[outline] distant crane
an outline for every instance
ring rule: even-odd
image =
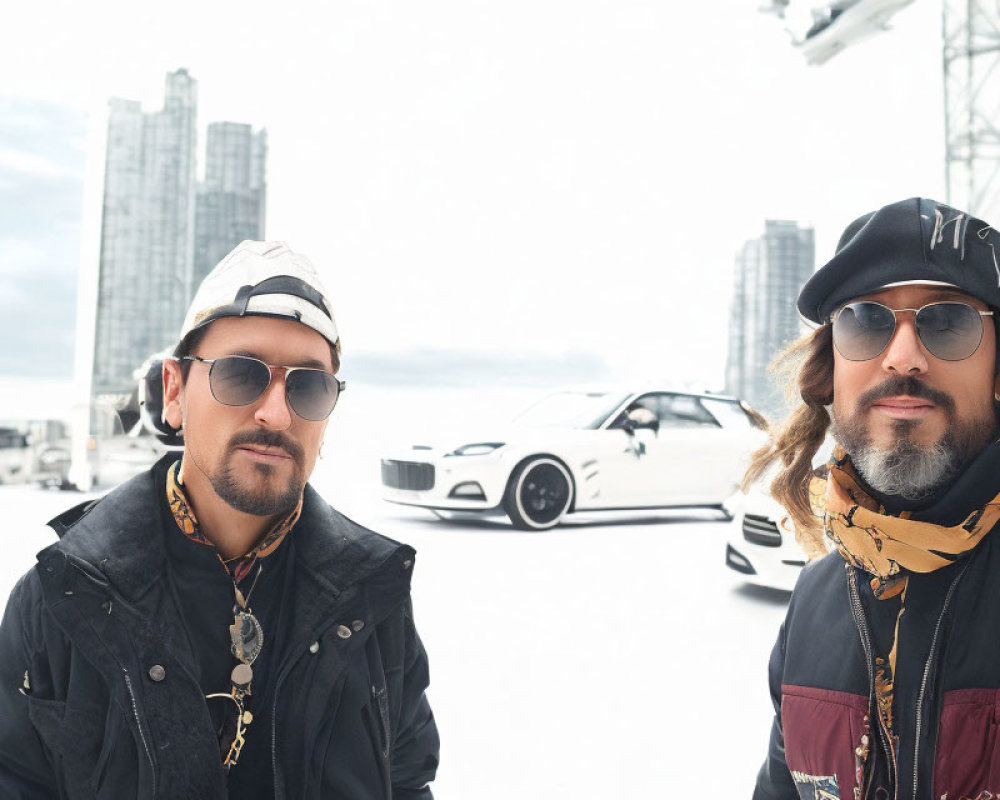
[[[943,0],[943,52],[946,146],[946,175],[949,203],[988,220],[1000,219],[1000,130],[997,123],[1000,110],[1000,11],[996,3],[977,0]]]
[[[943,49],[946,199],[949,203],[986,219],[1000,219],[1000,68],[1000,8],[995,0],[941,0]],[[823,3],[810,3],[811,27],[798,34],[790,29],[795,46],[801,50],[810,64],[821,65],[849,46],[888,29],[890,18],[914,0],[833,0]],[[798,10],[804,3],[787,0],[771,0],[759,10],[785,18],[790,10]]]

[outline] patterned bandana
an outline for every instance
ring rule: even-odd
[[[814,478],[810,486],[810,498],[814,513],[823,518],[824,532],[848,563],[872,575],[871,584],[875,597],[883,601],[899,596],[900,604],[888,657],[875,657],[875,699],[880,723],[894,746],[893,702],[900,622],[904,614],[909,573],[928,573],[955,562],[975,548],[1000,519],[1000,494],[982,507],[970,512],[962,523],[951,527],[908,519],[911,513],[905,510],[897,516],[888,514],[883,506],[862,488],[850,459],[838,446],[830,459],[828,479]]]
[[[277,522],[261,539],[258,544],[245,554],[228,562],[217,552],[218,557],[232,577],[235,583],[239,583],[245,577],[256,562],[274,552],[297,521],[301,513],[302,497],[295,508]],[[204,545],[214,548],[212,543],[200,530],[192,508],[184,492],[179,477],[180,459],[167,470],[166,489],[167,499],[177,525],[187,538]]]
[[[847,562],[864,570],[876,578],[882,591],[886,591],[903,570],[913,573],[928,573],[953,563],[975,548],[1000,519],[1000,494],[983,507],[972,510],[960,524],[950,527],[908,519],[911,512],[904,511],[897,516],[889,515],[879,503],[862,489],[848,456],[838,446],[830,463],[825,502],[824,531]]]

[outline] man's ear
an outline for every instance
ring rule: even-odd
[[[162,372],[163,390],[163,419],[175,429],[180,430],[183,426],[183,408],[181,402],[184,390],[184,382],[180,362],[166,357],[163,362]]]

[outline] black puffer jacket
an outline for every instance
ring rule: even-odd
[[[62,540],[39,553],[39,563],[14,588],[0,628],[0,797],[10,800],[25,798],[226,798],[226,782],[208,709],[197,680],[197,667],[165,577],[166,555],[153,475],[146,472],[115,490],[89,509],[79,508],[53,522]],[[438,760],[438,735],[424,691],[428,683],[427,657],[413,625],[409,589],[415,551],[367,530],[338,514],[307,486],[301,517],[295,528],[294,603],[287,647],[276,664],[270,739],[275,786],[261,786],[260,797],[356,800],[428,800]]]
[[[959,800],[1000,796],[1000,525],[996,527],[963,559],[929,574],[911,574],[898,630],[898,651],[893,710],[896,747],[881,733],[874,708],[874,657],[885,654],[892,640],[899,600],[876,600],[867,573],[847,565],[838,553],[832,553],[803,569],[770,661],[770,688],[776,711],[767,758],[758,776],[754,800],[796,800],[800,798],[896,798],[900,800]],[[987,447],[945,495],[913,514],[912,518],[949,526],[958,524],[1000,492],[1000,442]]]

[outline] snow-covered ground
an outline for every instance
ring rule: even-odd
[[[771,714],[766,685],[766,663],[788,595],[745,586],[723,565],[727,526],[712,512],[589,516],[544,533],[522,533],[502,522],[446,523],[423,511],[385,504],[378,498],[379,454],[387,446],[422,440],[446,428],[469,423],[455,412],[500,421],[538,393],[519,390],[492,392],[361,389],[346,393],[333,418],[313,483],[328,500],[361,523],[418,548],[414,601],[417,623],[431,659],[431,699],[442,735],[442,764],[434,792],[440,800],[544,800],[749,795],[765,749]],[[5,512],[5,557],[0,564],[0,596],[4,597],[41,547],[54,540],[44,521],[85,496],[20,486],[2,486],[0,500]]]

